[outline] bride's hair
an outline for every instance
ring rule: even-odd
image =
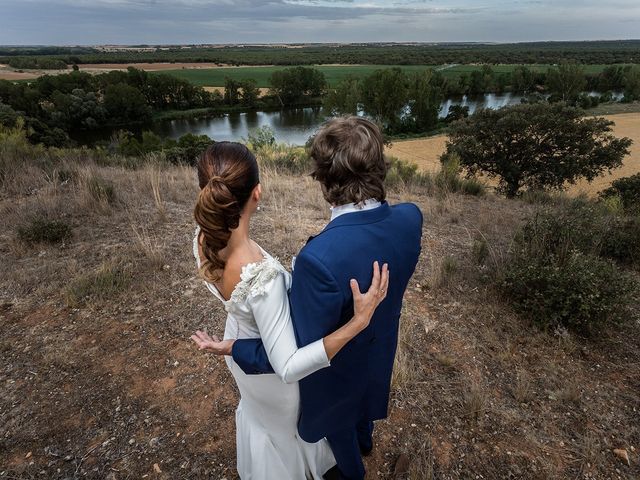
[[[218,254],[228,243],[232,230],[238,227],[242,210],[247,203],[253,190],[259,182],[259,171],[256,159],[246,146],[233,142],[217,142],[207,148],[198,161],[197,167],[200,190],[194,212],[195,220],[200,227],[203,235],[202,242],[203,262],[200,270],[207,281],[214,282],[219,281],[226,262]]]

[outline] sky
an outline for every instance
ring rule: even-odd
[[[0,45],[192,44],[197,43],[294,43],[317,42],[508,42],[560,40],[640,39],[640,0],[554,0],[516,0],[512,1],[490,0],[391,0],[146,0],[0,0]]]

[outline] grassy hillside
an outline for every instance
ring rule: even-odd
[[[197,189],[193,168],[167,165],[157,156],[135,161],[84,150],[45,150],[27,145],[19,135],[8,135],[0,144],[1,171],[0,212],[4,227],[0,233],[0,326],[1,390],[0,397],[0,478],[228,478],[235,478],[234,410],[239,396],[223,360],[202,354],[188,340],[193,330],[204,327],[215,334],[223,331],[225,311],[197,278],[192,253],[192,209]],[[371,478],[392,479],[397,457],[407,455],[412,479],[445,478],[525,479],[632,478],[639,477],[640,325],[627,323],[589,341],[567,332],[539,332],[512,311],[487,276],[506,262],[514,231],[539,207],[522,201],[457,194],[425,177],[402,181],[396,172],[391,178],[390,202],[416,202],[425,214],[422,256],[406,295],[389,419],[378,423],[373,454],[365,460]],[[286,265],[309,237],[326,224],[330,213],[317,185],[305,174],[302,151],[270,147],[259,152],[265,197],[252,229],[257,241]],[[41,236],[58,243],[32,242],[24,232],[35,233],[38,218],[50,226]],[[479,264],[478,238],[485,241],[487,264]],[[624,447],[632,457],[627,466],[612,451]]]

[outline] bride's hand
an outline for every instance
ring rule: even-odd
[[[190,337],[198,346],[200,350],[205,350],[213,353],[217,355],[223,355],[232,356],[232,347],[235,340],[220,340],[216,335],[210,336],[205,332],[197,330],[195,334]]]
[[[353,321],[362,331],[368,326],[375,311],[379,304],[386,298],[389,281],[389,275],[388,264],[384,264],[381,271],[377,260],[373,265],[373,277],[371,285],[367,292],[363,294],[360,291],[358,282],[353,278],[350,283],[352,291],[354,303],[354,314]]]

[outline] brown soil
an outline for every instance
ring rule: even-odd
[[[33,79],[37,78],[42,75],[40,73],[24,72],[19,72],[2,68],[5,65],[0,65],[0,80],[8,80],[12,81],[16,80]]]
[[[625,158],[622,167],[615,170],[610,174],[606,174],[596,179],[590,185],[587,181],[580,182],[568,189],[571,194],[585,193],[589,195],[595,195],[610,185],[613,180],[640,172],[640,113],[625,113],[623,114],[609,115],[604,117],[615,122],[614,134],[619,137],[630,137],[633,141],[630,155]],[[443,135],[419,139],[394,142],[388,150],[389,154],[403,160],[417,164],[421,169],[432,172],[437,171],[440,167],[439,157],[444,152],[447,137]]]
[[[88,158],[63,163],[71,182],[60,183],[31,169],[0,195],[0,211],[4,227],[0,234],[0,356],[3,367],[0,373],[0,478],[182,479],[235,478],[234,410],[238,400],[236,387],[222,360],[197,351],[188,338],[195,329],[206,327],[210,332],[222,333],[226,313],[197,278],[191,253],[192,207],[196,192],[195,173],[187,168],[147,166],[139,170],[95,166]],[[411,479],[569,479],[640,478],[640,438],[640,325],[626,325],[590,341],[571,336],[537,332],[513,314],[485,280],[488,271],[474,262],[471,247],[477,234],[485,236],[498,262],[510,244],[511,234],[533,207],[517,201],[449,195],[429,196],[420,191],[391,192],[390,202],[415,201],[425,213],[422,257],[406,295],[400,344],[388,419],[377,423],[373,455],[366,459],[368,478],[390,479],[399,454],[410,457]],[[326,223],[329,211],[312,179],[263,172],[265,199],[252,227],[258,242],[287,265],[306,239]],[[73,239],[62,245],[24,245],[14,232],[37,210],[73,224]],[[69,302],[69,289],[110,261],[131,272],[126,287]],[[116,199],[110,206],[90,198],[84,179],[97,177],[113,182]],[[626,448],[632,456],[629,467],[612,454],[613,448]],[[448,255],[456,260],[455,272],[443,276],[442,261]],[[160,200],[154,203],[153,184],[160,185]]]

